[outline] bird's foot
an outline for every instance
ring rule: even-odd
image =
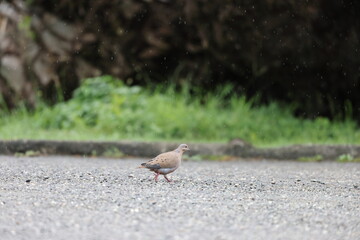
[[[157,174],[159,173],[155,174],[154,180],[156,181],[154,182],[158,182],[158,178],[159,174]]]
[[[172,180],[167,178],[165,174],[164,177],[167,181],[168,182],[172,182]]]

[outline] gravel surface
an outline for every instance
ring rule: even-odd
[[[360,164],[326,162],[320,163],[310,163],[274,161],[184,162],[181,168],[170,175],[174,182],[168,184],[162,176],[158,183],[153,182],[152,172],[136,168],[142,159],[125,159],[121,160],[88,158],[60,157],[46,157],[20,158],[0,156],[0,239],[27,239],[149,239],[321,239],[360,239]]]

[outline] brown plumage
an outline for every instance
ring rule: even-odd
[[[174,171],[180,166],[182,159],[182,154],[186,151],[190,150],[186,144],[181,144],[178,148],[172,151],[160,154],[146,163],[142,163],[140,167],[138,168],[146,168],[155,173],[155,178],[153,179],[157,182],[158,181],[158,177],[161,173],[164,177],[168,182],[172,181],[168,179],[166,175],[173,172]]]

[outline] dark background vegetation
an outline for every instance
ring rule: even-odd
[[[200,94],[230,82],[233,86],[233,93],[257,98],[261,104],[275,101],[291,104],[298,116],[313,118],[319,116],[334,118],[352,117],[359,122],[360,116],[360,96],[359,92],[360,74],[360,5],[360,1],[320,0],[316,1],[266,0],[261,1],[185,0],[142,1],[138,0],[111,1],[65,0],[57,1],[34,0],[25,2],[20,1],[7,1],[6,5],[14,9],[13,17],[6,11],[0,11],[0,24],[7,20],[7,34],[4,39],[12,39],[12,43],[3,42],[0,51],[1,64],[0,87],[4,102],[3,107],[13,108],[24,99],[29,107],[35,107],[37,95],[51,103],[69,99],[84,77],[107,74],[121,78],[127,83],[147,86],[162,83],[190,84],[192,90]],[[23,69],[19,77],[7,72],[13,65]]]

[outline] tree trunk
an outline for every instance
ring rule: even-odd
[[[66,99],[71,97],[71,92],[79,85],[79,79],[98,75],[102,72],[82,58],[77,56],[77,52],[81,51],[83,44],[94,41],[95,37],[81,32],[81,26],[75,25],[70,25],[59,19],[55,16],[48,13],[35,14],[30,15],[28,8],[23,1],[0,2],[0,92],[3,97],[3,101],[7,107],[11,109],[21,102],[24,102],[27,106],[31,108],[35,107],[36,99],[40,97],[49,101],[54,102],[60,99]]]

